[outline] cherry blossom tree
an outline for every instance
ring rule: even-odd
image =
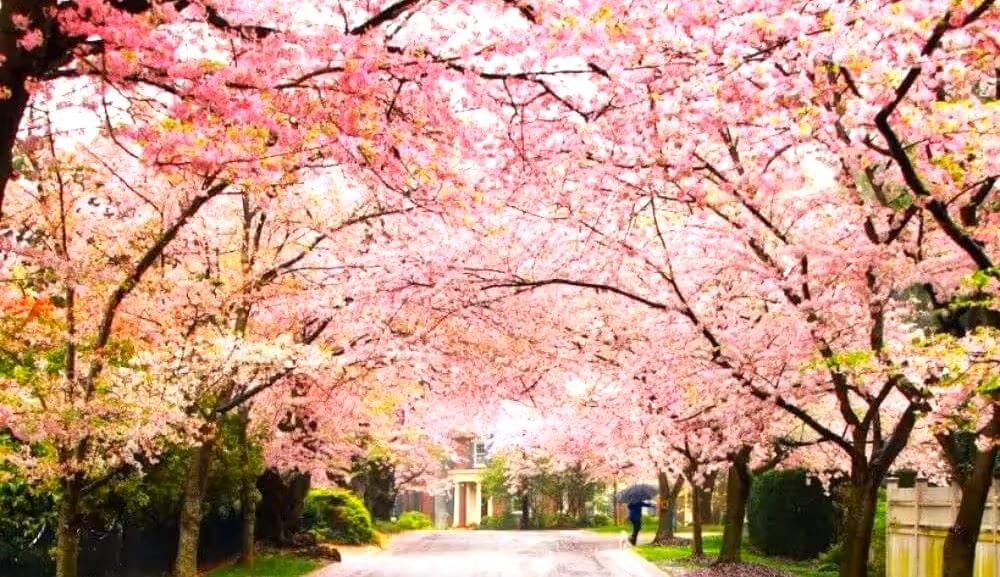
[[[137,320],[152,314],[158,296],[154,286],[143,282],[167,255],[166,249],[204,204],[224,191],[225,184],[174,180],[175,197],[155,202],[141,192],[147,187],[165,184],[151,176],[134,172],[129,163],[93,163],[92,151],[58,152],[47,135],[38,139],[26,177],[19,182],[12,199],[18,211],[5,225],[4,276],[13,282],[4,284],[5,301],[31,303],[26,314],[13,313],[11,330],[5,334],[7,354],[25,371],[5,378],[5,404],[10,412],[6,425],[22,443],[40,443],[49,449],[41,453],[25,452],[21,468],[38,477],[60,479],[62,495],[59,517],[57,566],[63,575],[75,572],[77,510],[82,498],[127,468],[154,457],[161,442],[187,435],[188,424],[183,405],[186,392],[183,386],[163,386],[172,360],[159,345],[165,344],[156,333],[146,332]]]
[[[531,261],[532,272],[514,269],[509,280],[497,280],[485,286],[492,290],[542,290],[557,285],[611,293],[658,311],[674,322],[650,325],[651,341],[670,343],[663,330],[682,330],[693,338],[677,350],[663,350],[665,356],[698,357],[748,400],[767,401],[802,423],[811,432],[802,441],[823,441],[841,453],[838,463],[847,472],[854,492],[848,507],[855,527],[847,533],[859,542],[848,548],[845,575],[867,565],[868,542],[878,486],[904,448],[919,417],[932,409],[927,399],[934,392],[922,382],[914,383],[890,357],[890,348],[906,342],[906,302],[896,296],[912,284],[909,260],[873,241],[861,230],[861,219],[849,217],[857,204],[839,201],[832,190],[803,184],[801,189],[763,195],[755,189],[718,186],[710,197],[695,203],[683,187],[676,194],[660,189],[656,179],[631,185],[629,196],[616,189],[608,204],[618,201],[621,210],[605,220],[589,217],[587,203],[569,207],[579,230],[568,229],[567,237],[585,234],[593,239],[587,248],[593,254],[574,259],[572,269],[550,262]],[[711,153],[730,159],[733,151],[723,138],[701,153],[704,159]],[[724,172],[713,166],[705,180],[692,180],[691,186],[708,186]],[[595,266],[587,274],[581,263]],[[550,242],[565,243],[564,236]]]
[[[738,1],[723,5],[650,0],[635,2],[327,2],[305,7],[274,2],[159,0],[8,1],[0,11],[0,222],[4,226],[3,350],[20,372],[6,375],[0,422],[25,444],[44,441],[57,448],[48,460],[22,454],[20,464],[38,475],[65,478],[58,575],[75,576],[74,507],[90,485],[155,455],[159,443],[183,438],[195,445],[177,576],[196,572],[198,485],[210,465],[212,433],[224,414],[238,412],[246,429],[258,425],[291,467],[314,458],[339,460],[357,437],[338,422],[380,421],[372,438],[407,445],[393,428],[425,427],[430,441],[452,420],[434,421],[448,406],[467,419],[487,418],[499,401],[554,408],[542,421],[563,423],[538,440],[609,472],[630,462],[659,473],[670,495],[682,475],[696,489],[706,476],[728,466],[731,498],[723,560],[738,560],[742,513],[753,472],[786,457],[825,476],[843,472],[850,488],[844,577],[865,574],[877,487],[899,462],[936,474],[933,440],[943,448],[964,496],[945,548],[950,575],[968,577],[997,445],[997,221],[996,30],[1000,22],[992,0],[873,2]],[[394,418],[378,420],[363,400],[375,389],[393,398]],[[972,469],[951,458],[957,437],[976,438]],[[94,416],[94,426],[72,425],[75,413]],[[344,408],[320,419],[333,397]]]
[[[763,127],[737,128],[738,122],[726,123],[737,143],[756,131],[756,149],[781,164],[780,156],[804,137],[838,169],[837,176],[843,185],[853,187],[872,210],[864,218],[865,232],[921,261],[922,276],[939,308],[964,291],[960,278],[974,272],[986,281],[995,274],[995,212],[987,208],[995,196],[997,131],[995,126],[996,72],[988,56],[995,44],[996,10],[991,1],[954,3],[915,2],[890,6],[831,5],[828,10],[802,11],[791,5],[762,7],[725,32],[725,40],[713,38],[714,53],[730,60],[718,65],[733,72],[719,78],[721,102],[714,104],[743,116],[764,119]],[[948,575],[971,574],[984,485],[972,488],[946,544]],[[988,469],[994,428],[988,423],[957,425],[985,435],[977,462]],[[984,416],[995,412],[995,398],[988,394],[965,396]],[[944,452],[952,452],[949,434],[943,434]],[[967,351],[982,351],[982,345],[972,344]],[[958,317],[961,309],[941,313]],[[964,487],[963,475],[954,477]]]

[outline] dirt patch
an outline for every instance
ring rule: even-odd
[[[692,540],[685,538],[675,536],[670,538],[662,540],[655,540],[650,543],[651,545],[666,546],[686,546],[690,544]]]

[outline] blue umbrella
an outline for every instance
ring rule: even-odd
[[[633,484],[620,491],[617,495],[618,502],[631,503],[635,503],[650,500],[658,494],[658,488],[649,484]]]

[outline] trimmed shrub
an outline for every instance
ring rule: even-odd
[[[748,506],[749,536],[751,544],[764,554],[782,556],[798,559],[813,558],[829,548],[834,539],[836,523],[832,499],[826,495],[818,482],[810,482],[803,470],[782,470],[768,472],[756,478],[753,483]]]
[[[349,491],[338,488],[312,489],[307,496],[303,521],[304,526],[320,539],[332,541],[343,544],[363,544],[372,543],[374,538],[372,519],[360,498]]]
[[[396,523],[400,529],[404,531],[409,530],[413,530],[426,529],[432,526],[432,521],[427,515],[420,511],[406,511],[400,515]]]

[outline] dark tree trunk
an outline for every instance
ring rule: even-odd
[[[865,478],[858,481],[852,480],[850,484],[845,519],[844,551],[840,569],[840,577],[867,577],[870,548],[878,497],[879,481]]]
[[[256,545],[255,536],[256,506],[258,495],[252,478],[242,480],[241,497],[242,537],[239,564],[252,567],[255,562]]]
[[[675,522],[677,498],[683,485],[683,477],[678,477],[672,485],[666,472],[660,471],[658,475],[658,483],[659,489],[657,509],[658,517],[657,531],[652,543],[660,545],[668,545],[675,541]]]
[[[962,495],[957,514],[945,540],[943,558],[943,577],[972,577],[974,568],[975,552],[981,529],[984,511],[993,479],[993,474],[998,452],[996,444],[986,451],[978,450],[973,442],[974,457],[967,475],[958,474],[954,476],[961,489]],[[994,423],[999,419],[994,412]],[[947,452],[951,447],[943,447]]]
[[[737,563],[741,561],[741,548],[747,504],[752,483],[752,475],[748,465],[749,451],[743,450],[735,456],[727,474],[726,506],[723,539],[718,560],[719,563]]]
[[[701,503],[702,503],[702,488],[692,481],[694,480],[689,479],[692,490],[691,498],[692,502],[692,556],[699,557],[704,556]]]
[[[702,501],[700,505],[701,517],[702,522],[706,524],[710,524],[714,522],[712,502],[716,478],[716,473],[708,474],[701,490],[701,499]]]
[[[204,439],[202,444],[193,450],[188,463],[187,477],[182,498],[177,551],[173,569],[173,577],[198,577],[198,551],[205,493],[212,459],[214,455],[214,438]]]
[[[80,482],[78,478],[74,477],[63,482],[63,494],[59,505],[56,532],[56,548],[55,552],[56,572],[56,577],[77,577],[78,573],[79,543],[79,529],[78,524],[81,493]]]
[[[397,494],[395,467],[391,462],[380,459],[356,459],[352,468],[350,487],[363,501],[374,519],[387,520],[392,517]]]
[[[975,552],[981,528],[985,506],[993,479],[992,475],[998,448],[994,447],[987,451],[979,451],[976,456],[970,476],[961,489],[962,495],[957,515],[949,531],[944,544],[943,564],[944,568],[943,577],[972,577],[975,558]]]
[[[521,512],[520,527],[522,530],[526,530],[530,528],[530,521],[529,517],[530,509],[530,493],[526,490],[522,493],[521,506]]]
[[[278,545],[289,545],[294,535],[301,531],[301,519],[305,503],[305,499],[311,484],[310,475],[298,472],[294,472],[283,475],[274,469],[267,469],[258,480],[257,485],[260,495],[260,502],[256,508],[258,517],[256,524],[257,537]]]
[[[0,217],[2,219],[6,187],[14,172],[13,167],[13,149],[16,136],[29,97],[24,78],[18,78],[16,74],[1,72],[5,68],[0,65],[0,86],[9,90],[10,96],[0,107]]]
[[[259,498],[259,494],[256,488],[256,476],[255,465],[253,461],[251,442],[248,436],[249,418],[248,410],[244,409],[240,412],[239,433],[239,438],[242,467],[240,482],[240,499],[242,522],[241,552],[239,560],[240,565],[253,567],[256,553],[255,534],[256,508]]]
[[[15,14],[22,14],[30,16],[33,22],[45,22],[44,9],[50,8],[55,3],[51,0],[4,0],[0,5],[0,53],[3,63],[0,67],[0,92],[4,93],[0,101],[0,219],[3,213],[3,203],[6,187],[13,173],[13,150],[17,134],[30,96],[26,86],[30,73],[35,66],[30,55],[24,52],[17,44],[20,36],[13,25],[11,18]]]

